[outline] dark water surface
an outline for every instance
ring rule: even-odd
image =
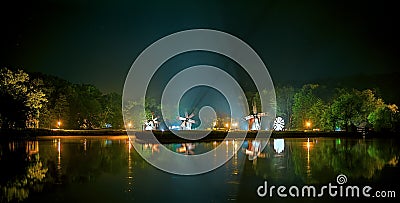
[[[5,202],[175,202],[322,202],[351,202],[364,199],[361,189],[366,186],[373,188],[367,193],[375,196],[377,191],[391,197],[369,197],[374,201],[397,201],[400,194],[400,139],[309,138],[296,138],[272,139],[265,141],[266,147],[257,159],[249,160],[246,152],[254,143],[248,139],[240,147],[236,141],[220,142],[203,142],[185,146],[179,143],[165,145],[170,149],[180,153],[197,154],[210,150],[221,143],[226,150],[226,155],[234,154],[233,158],[216,170],[202,175],[192,176],[182,176],[169,174],[151,166],[133,148],[127,137],[105,137],[63,137],[39,138],[33,141],[9,140],[0,140],[0,201]],[[317,196],[293,198],[288,192],[292,186],[294,196],[297,188],[301,197],[303,185],[316,187]],[[160,147],[155,144],[142,143],[141,148],[146,156],[157,156]],[[347,186],[356,186],[360,188],[359,197],[345,196]],[[322,197],[318,197],[322,187],[330,184],[337,187],[335,197],[331,196],[326,187]],[[256,190],[267,181],[268,191],[264,197],[259,197]],[[277,192],[279,186],[287,188],[282,192],[289,197],[280,197]],[[340,195],[340,186],[342,186],[342,195]],[[275,188],[270,192],[271,186]]]

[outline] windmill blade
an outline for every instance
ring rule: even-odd
[[[188,114],[189,113],[185,112],[185,118],[188,118]]]
[[[187,118],[189,118],[189,119],[193,117],[194,117],[194,113],[190,114]]]
[[[179,117],[178,116],[178,120],[185,121],[186,119],[187,118]]]
[[[190,119],[186,122],[192,123],[195,123],[195,120]]]
[[[157,117],[152,120],[155,121],[159,118]]]
[[[252,115],[248,115],[250,116],[246,116],[245,119],[245,120],[249,120],[255,117]]]
[[[260,116],[267,116],[269,114],[267,113],[259,113],[257,114],[260,118]]]

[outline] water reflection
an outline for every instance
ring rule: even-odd
[[[275,152],[279,154],[283,152],[284,150],[284,139],[274,139],[273,142],[274,150],[277,151]]]
[[[391,139],[302,138],[259,140],[246,139],[240,147],[236,140],[188,143],[164,144],[168,149],[178,153],[189,155],[201,154],[222,145],[227,156],[234,155],[226,164],[214,171],[200,176],[187,177],[168,174],[151,166],[133,149],[133,143],[140,144],[145,155],[161,159],[159,144],[149,143],[139,143],[126,137],[108,138],[68,138],[42,139],[38,141],[0,141],[0,198],[2,202],[19,201],[47,201],[50,197],[56,202],[71,202],[81,199],[93,201],[112,201],[125,202],[150,200],[157,201],[169,201],[179,199],[191,199],[208,201],[245,200],[256,198],[254,189],[265,179],[272,184],[324,184],[333,181],[338,174],[345,174],[352,183],[370,183],[381,184],[387,182],[395,183],[400,179],[399,159],[400,155],[399,140]],[[262,145],[266,146],[263,151],[259,150]],[[158,196],[152,194],[156,189]]]
[[[62,175],[61,158],[61,141],[62,140],[58,139],[55,141],[57,144],[57,150],[58,154],[57,159],[57,172],[56,179],[55,183],[57,184],[61,184],[62,182]]]
[[[177,153],[188,155],[197,155],[205,153],[210,151],[221,145],[222,149],[226,151],[226,157],[229,157],[229,155],[234,155],[238,148],[238,142],[235,140],[227,140],[223,142],[219,141],[207,142],[184,143],[163,144],[167,149]],[[133,142],[138,145],[139,145],[138,149],[142,151],[144,156],[146,157],[151,155],[156,157],[156,156],[160,155],[160,144],[152,143],[147,143],[140,140],[137,140]],[[260,154],[260,152],[257,153]]]
[[[308,180],[311,178],[311,173],[310,156],[310,152],[311,148],[315,145],[314,144],[312,141],[311,143],[309,138],[307,138],[307,141],[303,143],[303,147],[306,148],[307,152],[307,157],[306,172],[306,176]],[[309,182],[311,181],[306,181]]]
[[[127,178],[127,185],[126,192],[131,192],[133,188],[133,162],[131,154],[132,147],[133,148],[131,140],[129,138],[128,145],[128,166],[127,175],[126,180]]]
[[[194,150],[196,145],[192,143],[182,143],[181,146],[176,149],[177,152],[182,153],[188,155],[193,155],[196,153],[192,150]]]
[[[22,201],[28,198],[30,192],[40,192],[43,188],[43,180],[45,179],[48,169],[44,167],[40,160],[39,151],[39,141],[12,141],[8,143],[8,149],[3,147],[5,143],[0,143],[0,165],[0,187],[0,202],[7,202]]]
[[[265,160],[256,162],[258,167],[254,168],[256,175],[266,178],[274,179],[278,181],[302,183],[305,184],[315,184],[326,183],[333,180],[339,174],[344,174],[359,181],[376,180],[383,174],[379,173],[386,167],[394,167],[398,168],[398,161],[400,153],[398,140],[360,139],[344,139],[340,140],[327,138],[314,139],[308,138],[302,139],[285,139],[284,147],[281,146],[282,142],[272,138],[273,147],[269,146],[263,151],[268,155]],[[283,173],[280,173],[280,169],[284,169]],[[391,176],[398,179],[398,176]],[[270,151],[272,147],[275,151]]]
[[[39,142],[37,141],[27,141],[26,144],[26,152],[29,158],[30,157],[32,156],[30,155],[38,154],[39,152]]]

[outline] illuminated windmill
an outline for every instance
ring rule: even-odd
[[[195,122],[195,121],[191,119],[194,115],[193,113],[189,115],[187,114],[189,113],[185,112],[185,117],[178,117],[178,120],[182,121],[182,122],[180,126],[182,130],[191,130],[193,122],[194,124]]]
[[[254,99],[253,102],[253,110],[252,114],[249,115],[245,117],[245,121],[246,119],[249,123],[249,130],[260,130],[261,128],[261,118],[267,116],[267,113],[259,113],[258,114],[256,104]]]
[[[274,120],[273,129],[276,131],[280,131],[284,130],[285,124],[284,119],[282,117],[278,117]]]
[[[146,121],[145,121],[144,125],[144,129],[147,130],[156,130],[158,126],[159,122],[156,120],[159,118],[155,117],[157,118],[154,118],[154,114],[152,114],[152,118]]]

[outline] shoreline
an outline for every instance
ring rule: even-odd
[[[190,140],[181,138],[169,131],[161,131],[157,130],[153,131],[137,131],[115,130],[106,129],[94,130],[61,130],[39,129],[24,129],[20,130],[10,129],[0,129],[0,139],[32,139],[40,137],[73,137],[79,136],[87,137],[106,136],[110,137],[125,136],[134,134],[137,139],[155,141],[154,138],[163,143],[177,142],[216,141],[225,139],[227,135],[228,131],[210,131],[208,135],[199,139]],[[329,137],[361,138],[395,138],[400,139],[400,132],[371,132],[364,135],[357,132],[331,131],[333,132],[311,131],[307,132],[303,131],[276,131],[270,132],[264,131],[260,131],[260,138],[306,138]],[[246,139],[252,139],[256,138],[258,131],[229,131],[230,138],[243,138],[243,133],[246,133]],[[181,131],[182,134],[189,137],[192,136],[194,132],[198,132],[200,134],[205,134],[209,131],[197,131],[191,130],[193,131]],[[155,136],[151,136],[151,132]]]

